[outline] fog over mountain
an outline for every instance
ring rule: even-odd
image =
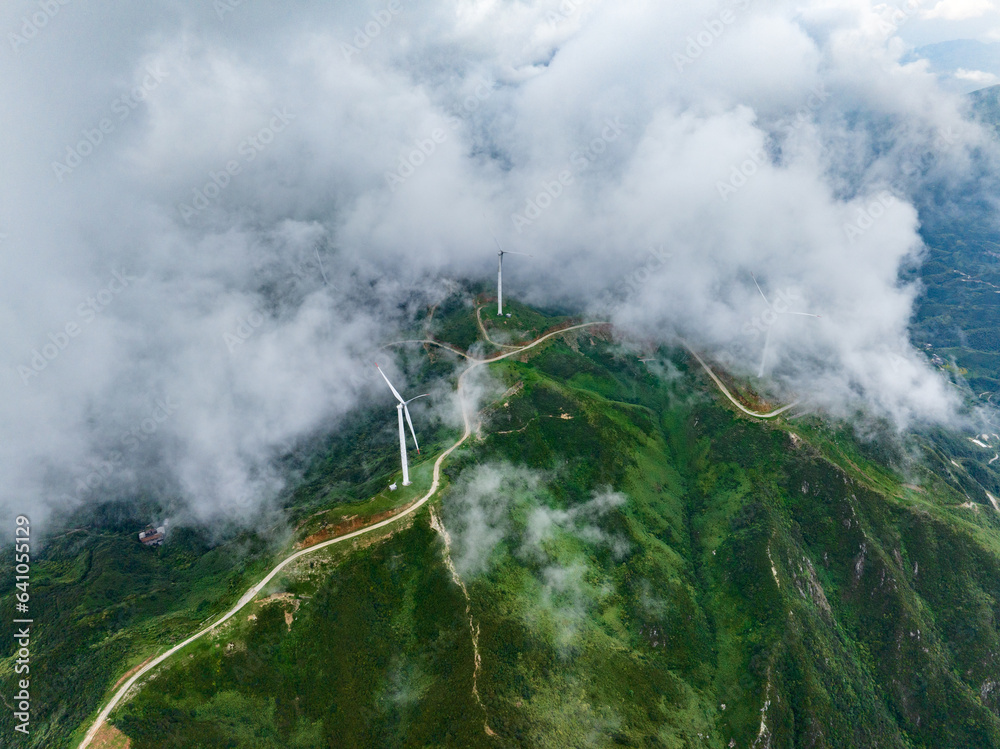
[[[4,335],[0,421],[0,518],[31,511],[39,524],[52,508],[133,492],[181,498],[197,518],[239,517],[274,497],[282,480],[272,461],[283,445],[332,425],[361,398],[386,396],[368,376],[380,344],[421,307],[445,296],[450,278],[491,278],[495,261],[490,228],[508,248],[535,256],[509,265],[510,291],[533,303],[574,305],[645,339],[689,342],[742,374],[758,373],[767,328],[771,329],[765,374],[777,394],[800,396],[839,416],[862,406],[899,424],[952,420],[958,401],[951,388],[908,344],[907,327],[918,288],[899,282],[900,269],[920,262],[916,195],[926,188],[966,192],[996,163],[992,136],[968,120],[964,99],[942,90],[922,62],[903,65],[898,18],[866,2],[734,3],[415,1],[280,4],[234,0],[99,4],[54,0],[8,3],[0,12],[3,33],[0,127],[0,313]],[[777,309],[818,314],[820,318],[768,314],[751,272]]]

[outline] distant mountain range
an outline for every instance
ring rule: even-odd
[[[235,749],[627,747],[816,747],[820,749],[1000,746],[1000,475],[995,462],[1000,436],[933,431],[896,441],[857,439],[853,427],[798,410],[767,421],[747,416],[776,406],[724,372],[733,402],[684,349],[636,347],[599,327],[565,332],[490,368],[496,384],[476,410],[474,435],[443,462],[441,492],[423,509],[358,541],[320,549],[293,563],[241,612],[161,665],[116,711],[93,747],[231,747]],[[204,529],[175,527],[163,547],[146,549],[132,533],[151,508],[87,506],[32,562],[38,619],[59,622],[38,635],[38,710],[47,720],[23,747],[72,749],[114,689],[147,660],[217,619],[281,558],[399,511],[430,486],[433,462],[459,435],[452,426],[422,423],[425,455],[414,460],[412,489],[385,490],[397,477],[392,414],[369,404],[319,446],[286,504],[291,534],[270,542],[257,530],[212,546]],[[566,327],[567,320],[511,301],[512,319],[478,321],[475,308],[491,300],[463,288],[439,307],[416,337],[497,353],[487,339],[506,333],[509,345]],[[411,387],[435,391],[456,380],[468,360],[429,347],[409,352]],[[14,619],[15,569],[0,566],[0,618]],[[0,667],[13,662],[16,642],[0,644]],[[0,733],[12,732],[13,712],[0,710]]]
[[[931,71],[938,74],[944,84],[951,89],[965,93],[1000,83],[1000,43],[987,43],[969,39],[959,39],[924,46],[914,49],[902,59],[907,63],[921,59],[929,60]]]
[[[1000,129],[1000,85],[996,85],[984,89],[980,89],[969,94],[973,102],[973,108],[981,120],[985,123],[991,124],[995,128]]]
[[[1000,307],[997,296],[1000,292],[1000,237],[990,194],[965,199],[960,209],[941,210],[935,207],[935,196],[927,194],[921,211],[922,235],[929,252],[919,272],[925,291],[918,301],[911,331],[913,341],[943,362],[949,362],[982,400],[992,400],[1000,390]],[[1000,131],[1000,84],[969,93],[975,115],[985,124]]]

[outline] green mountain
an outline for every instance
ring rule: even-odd
[[[981,121],[990,125],[996,129],[1000,126],[1000,86],[992,86],[971,92],[969,95],[974,113]]]
[[[850,429],[791,411],[767,422],[739,412],[684,350],[637,351],[601,325],[564,333],[464,377],[464,395],[480,394],[467,441],[441,461],[441,488],[429,502],[394,524],[303,556],[288,566],[246,608],[145,676],[93,746],[170,747],[1000,747],[1000,478],[989,461],[995,453],[962,436],[940,433],[862,441]],[[304,462],[302,483],[285,498],[294,538],[280,542],[245,534],[213,546],[193,531],[175,534],[162,549],[142,549],[134,539],[135,518],[106,511],[100,521],[52,540],[36,563],[38,620],[60,623],[37,634],[36,747],[75,746],[124,673],[213,620],[294,547],[315,545],[384,518],[427,493],[434,463],[462,435],[439,423],[404,495],[389,491],[394,437],[383,430],[384,412],[362,412]],[[437,346],[409,347],[405,358],[413,382],[457,382],[468,361]],[[513,346],[565,321],[514,304],[512,318],[498,323],[484,315],[489,339]],[[479,335],[474,308],[454,301],[426,320],[432,334],[466,330],[465,346]],[[13,580],[4,579],[0,616],[10,616]],[[10,669],[12,649],[4,642],[0,672]],[[10,714],[2,714],[0,730],[10,736]],[[769,405],[752,396],[745,405],[763,410]]]
[[[911,280],[918,277],[925,289],[917,304],[911,326],[911,338],[915,345],[924,349],[937,366],[963,378],[981,401],[995,404],[1000,388],[1000,229],[991,193],[996,193],[996,176],[989,171],[989,161],[984,158],[977,180],[981,183],[975,192],[957,196],[945,190],[930,190],[921,211],[922,219],[921,235],[927,247],[927,254],[919,269],[911,272]],[[985,124],[1000,130],[1000,85],[969,94],[975,115]]]

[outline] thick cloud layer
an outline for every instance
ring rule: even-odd
[[[332,424],[375,384],[366,375],[379,341],[420,304],[443,294],[443,278],[491,275],[490,226],[508,247],[535,255],[509,263],[510,291],[537,303],[570,302],[656,341],[684,337],[733,367],[843,414],[861,405],[907,424],[920,419],[947,420],[956,405],[948,387],[908,345],[906,329],[917,289],[898,283],[899,267],[920,260],[914,193],[928,182],[962,189],[974,163],[993,158],[987,135],[964,119],[961,99],[941,91],[922,63],[901,66],[903,17],[859,1],[783,4],[569,0],[264,4],[234,0],[91,5],[57,0],[7,4],[2,11],[0,143],[0,319],[4,336],[0,422],[0,519],[18,511],[44,516],[51,507],[137,491],[182,499],[197,517],[245,517],[280,488],[271,460],[282,445]]]

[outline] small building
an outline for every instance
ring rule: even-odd
[[[394,483],[389,486],[390,491],[394,491],[393,492],[397,490],[397,485],[398,484]]]
[[[151,525],[137,535],[139,540],[144,546],[154,547],[162,545],[165,539],[165,526],[155,527]]]

